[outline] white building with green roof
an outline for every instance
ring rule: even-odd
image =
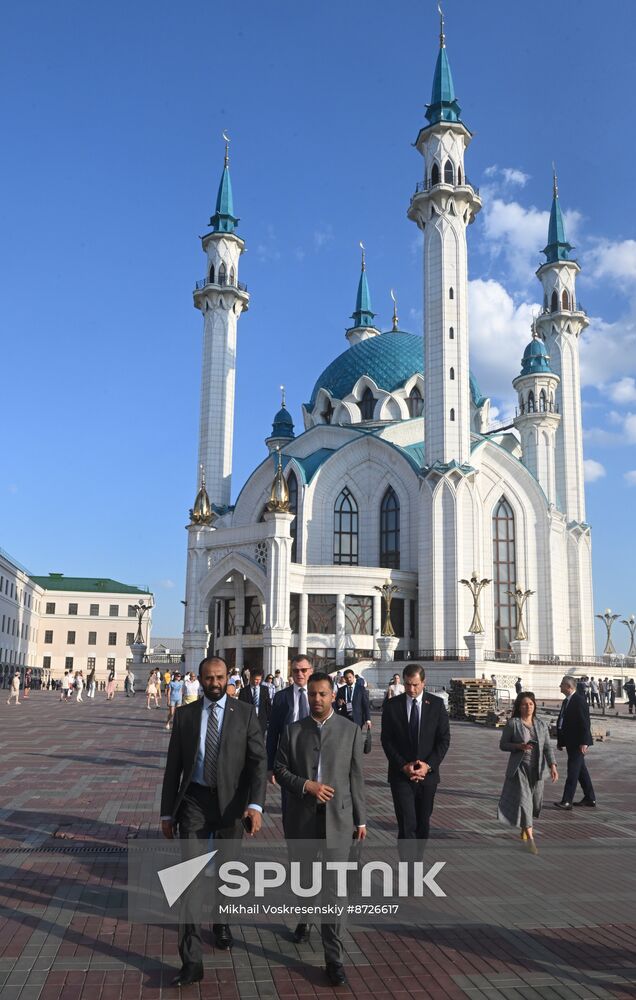
[[[517,416],[508,426],[491,427],[489,400],[479,389],[469,367],[467,228],[481,208],[479,191],[466,176],[465,157],[472,137],[456,100],[442,25],[431,100],[415,144],[423,159],[423,171],[406,213],[423,234],[423,330],[401,330],[396,309],[389,331],[376,326],[364,254],[347,348],[321,372],[302,409],[303,431],[297,435],[284,400],[266,442],[269,452],[230,503],[237,321],[250,299],[237,274],[245,242],[237,235],[227,153],[215,212],[202,242],[207,273],[194,292],[194,304],[203,314],[204,338],[199,459],[201,476],[189,527],[184,650],[189,670],[210,650],[239,666],[257,662],[286,674],[289,656],[302,651],[331,666],[378,657],[385,616],[379,589],[387,582],[398,588],[391,608],[399,658],[433,660],[440,680],[468,673],[514,673],[519,662],[527,683],[549,671],[556,658],[568,666],[594,654],[591,531],[585,519],[578,340],[588,321],[576,295],[577,265],[566,238],[555,180],[547,245],[537,273],[545,299],[519,372],[509,373],[518,395]],[[467,583],[473,574],[486,581],[479,604],[484,633],[469,634],[474,604]],[[520,618],[519,595],[531,590]]]

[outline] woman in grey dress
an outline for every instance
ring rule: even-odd
[[[548,726],[537,715],[536,701],[533,692],[520,692],[515,700],[512,716],[503,730],[500,742],[500,749],[510,754],[505,779],[498,806],[498,819],[505,824],[520,827],[522,840],[526,841],[531,852],[537,854],[533,833],[533,820],[539,816],[542,804],[544,780],[548,769],[553,783],[559,780],[555,756],[550,739]]]

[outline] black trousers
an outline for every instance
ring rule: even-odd
[[[406,841],[425,841],[429,838],[431,817],[438,781],[427,778],[418,782],[411,782],[407,780],[395,780],[390,783],[398,829],[399,854],[401,860],[416,860],[417,851],[415,844],[407,845]]]
[[[222,827],[222,819],[216,792],[206,787],[192,783],[188,787],[177,816],[180,839],[191,843],[182,843],[182,853],[185,858],[199,856],[205,849],[199,841],[207,841],[211,833],[217,840],[230,839],[241,839],[243,830],[240,819],[230,826]],[[201,875],[193,882],[192,891],[185,894],[181,908],[178,935],[179,952],[183,965],[192,964],[202,964],[201,929],[195,918],[204,886]]]
[[[580,783],[585,799],[595,800],[596,797],[590,776],[586,764],[585,755],[580,751],[579,747],[566,747],[568,760],[567,769],[567,775],[563,793],[562,802],[572,803],[576,791],[577,785]]]

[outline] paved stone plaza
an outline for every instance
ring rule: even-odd
[[[473,919],[459,926],[391,927],[380,925],[352,929],[345,937],[348,986],[335,989],[325,985],[322,951],[316,932],[308,945],[294,946],[282,925],[232,926],[236,942],[232,952],[216,952],[207,933],[206,980],[184,994],[193,998],[278,998],[342,996],[441,1000],[519,998],[636,998],[636,977],[634,897],[621,892],[628,869],[633,872],[636,841],[634,778],[636,763],[636,719],[605,720],[611,739],[595,746],[589,760],[600,808],[561,814],[550,807],[563,786],[546,787],[546,806],[537,827],[538,858],[531,858],[494,819],[506,760],[498,749],[499,731],[454,722],[451,749],[445,762],[433,820],[438,845],[496,847],[504,842],[519,852],[519,878],[510,883],[508,920]],[[0,736],[3,764],[0,779],[0,1000],[124,1000],[179,997],[167,984],[179,968],[175,927],[129,925],[125,919],[126,841],[156,835],[164,755],[168,740],[163,711],[146,710],[144,696],[60,704],[56,695],[36,692],[19,708],[0,703]],[[585,914],[563,919],[553,907],[547,890],[544,912],[524,911],[526,890],[546,865],[550,850],[572,846],[572,885],[585,890]],[[365,761],[371,830],[392,842],[395,828],[376,716],[373,752]],[[271,793],[264,835],[273,840],[281,835],[279,792]],[[575,853],[580,844],[587,848],[584,865]]]

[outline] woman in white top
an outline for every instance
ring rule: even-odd
[[[387,699],[404,693],[405,689],[398,673],[395,673],[387,689],[386,695]]]
[[[183,704],[188,704],[197,700],[199,696],[199,690],[200,688],[199,681],[194,672],[191,672],[186,675],[184,685],[184,695]]]
[[[16,672],[11,680],[10,691],[9,697],[6,704],[10,704],[11,699],[15,697],[15,703],[20,704],[19,700],[20,682],[20,675]]]
[[[159,687],[157,681],[157,674],[155,670],[150,672],[146,689],[147,703],[147,708],[149,711],[151,707],[150,703],[153,698],[155,703],[155,708],[159,708]]]
[[[75,674],[75,687],[77,694],[76,700],[78,703],[83,701],[82,693],[84,686],[84,681],[83,674],[81,671]]]

